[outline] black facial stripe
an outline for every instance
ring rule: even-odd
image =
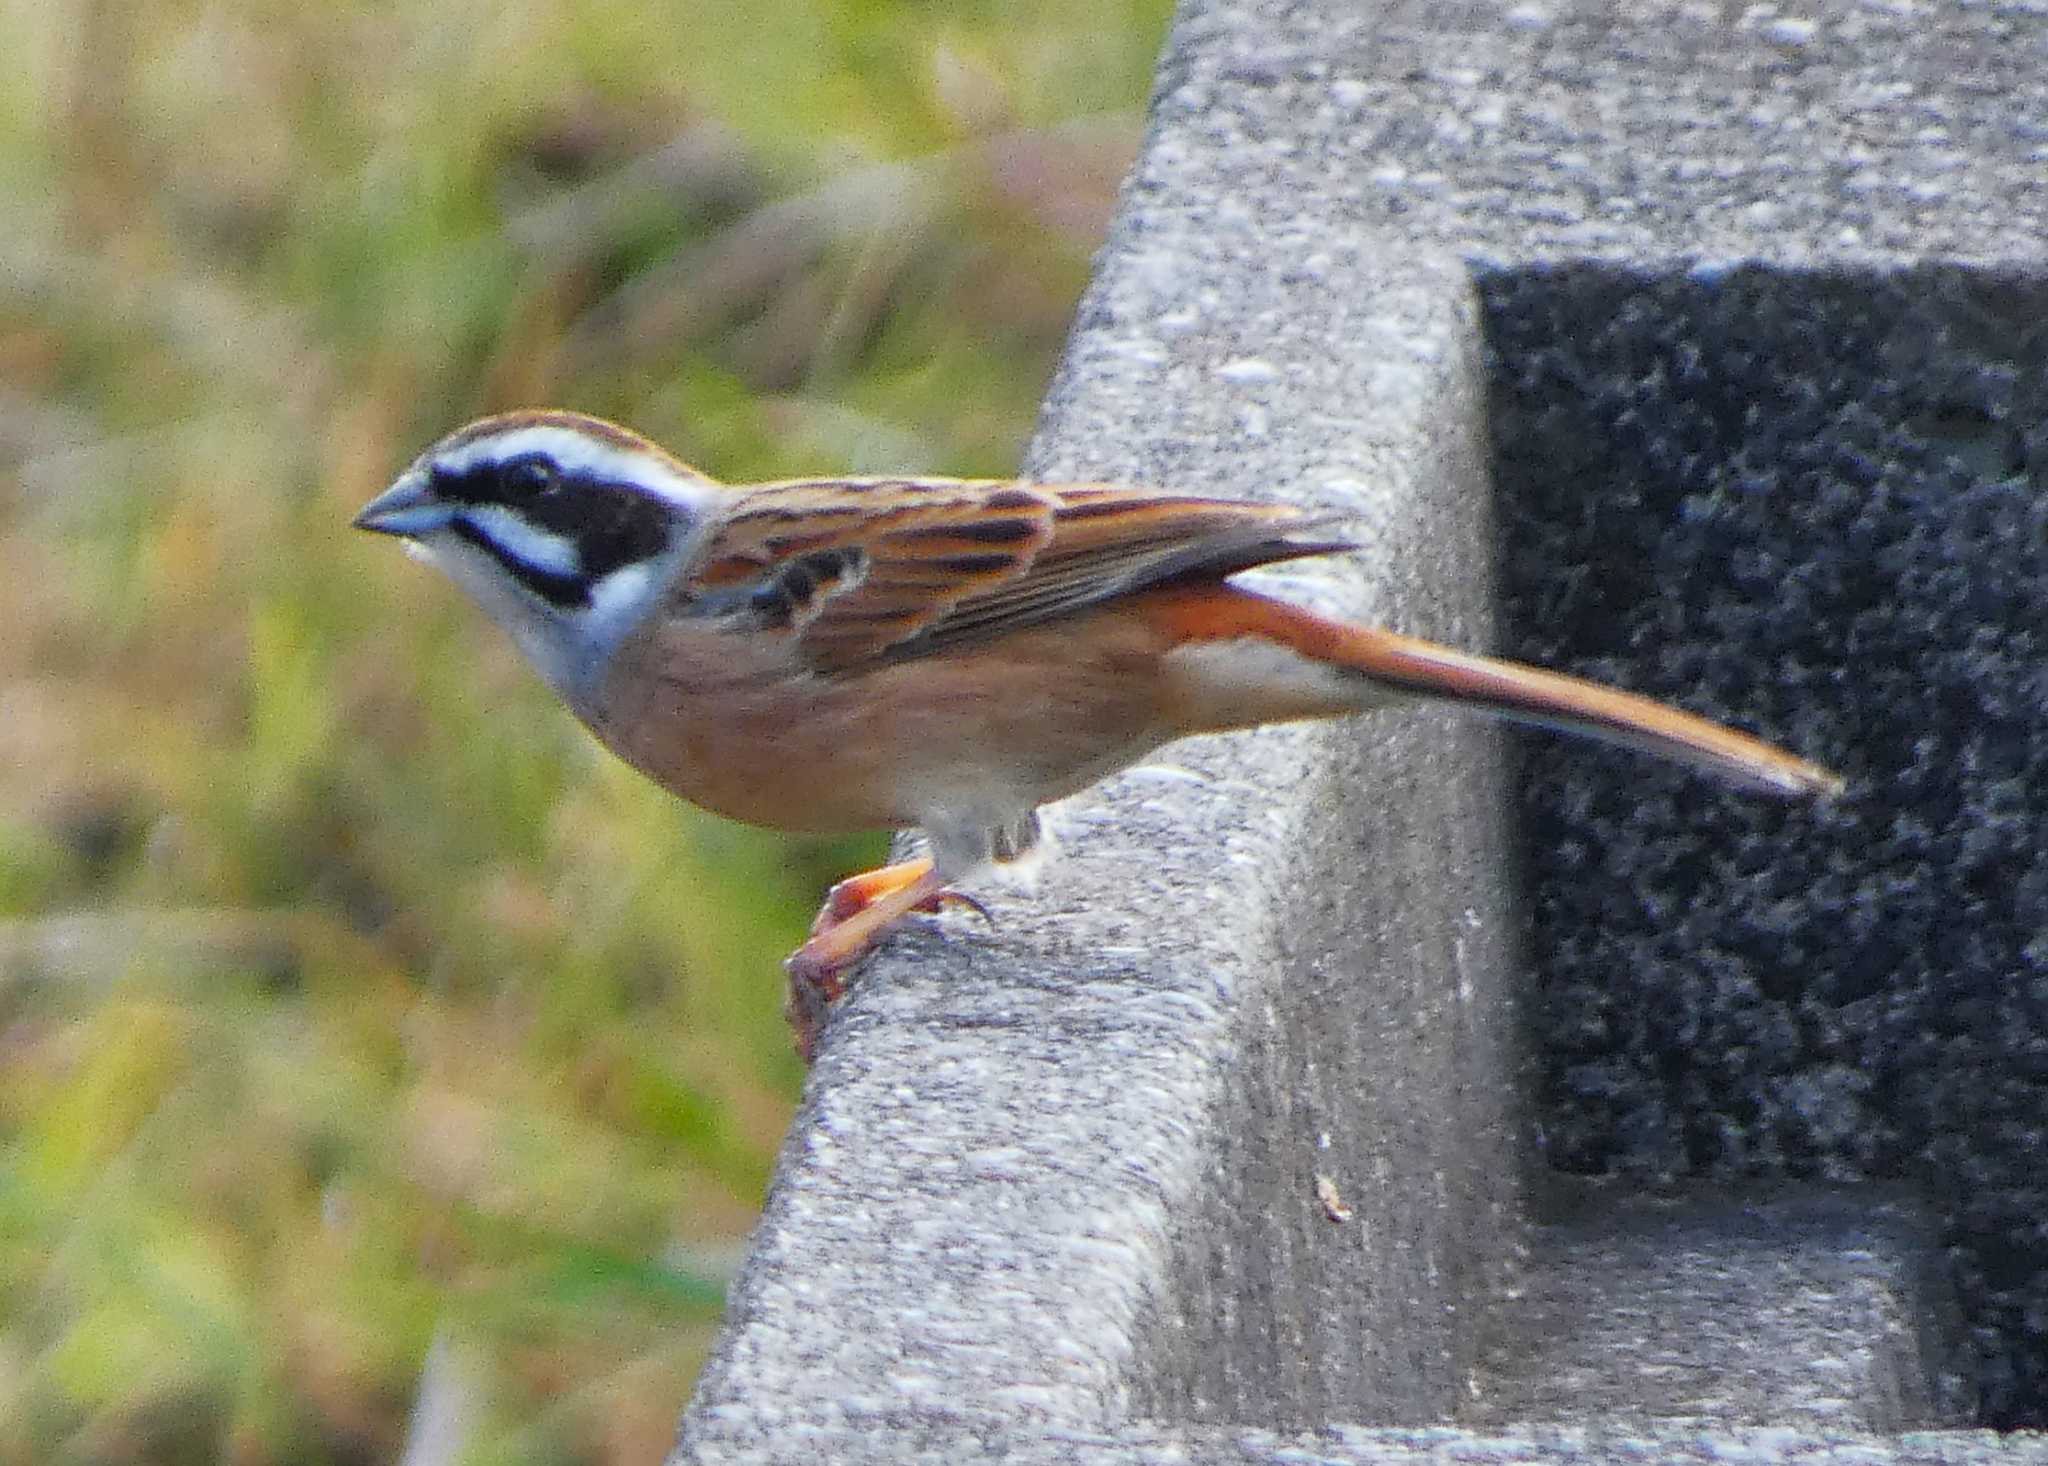
[[[580,483],[555,495],[542,497],[528,517],[543,528],[570,536],[579,548],[583,570],[593,579],[599,579],[622,567],[660,555],[668,546],[677,511],[641,492],[619,486]]]
[[[508,553],[501,544],[464,518],[458,517],[452,521],[452,529],[460,537],[496,558],[512,576],[551,604],[563,609],[584,607],[590,604],[590,580],[583,575],[557,573],[538,568]]]
[[[625,566],[655,557],[667,548],[677,510],[634,487],[571,474],[548,462],[552,473],[541,488],[527,471],[540,455],[478,464],[459,471],[435,469],[432,478],[435,496],[454,504],[500,507],[519,516],[537,530],[563,539],[576,550],[580,575],[569,576],[525,566],[483,537],[465,530],[465,537],[498,555],[519,578],[557,605],[588,602],[587,586]],[[563,599],[562,587],[572,584],[582,587],[573,601]],[[543,580],[557,586],[553,593],[541,588]]]

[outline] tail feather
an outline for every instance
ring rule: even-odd
[[[1378,682],[1411,694],[1485,711],[1511,721],[1573,732],[1698,767],[1737,786],[1786,797],[1834,796],[1845,787],[1839,775],[1754,737],[1659,702],[1566,675],[1460,652],[1423,641],[1368,628],[1353,628],[1359,633],[1345,664]]]
[[[1229,597],[1160,595],[1154,606],[1189,643],[1211,644],[1251,638],[1275,644],[1309,661],[1363,677],[1371,690],[1358,694],[1353,707],[1375,706],[1392,693],[1472,709],[1517,722],[1573,732],[1694,766],[1737,786],[1782,797],[1824,797],[1839,794],[1845,785],[1839,775],[1757,738],[1647,698],[1555,672],[1463,652],[1380,629],[1341,622],[1234,587]]]

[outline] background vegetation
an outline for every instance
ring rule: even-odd
[[[1136,133],[1167,0],[754,0],[0,0],[0,1024],[0,1462],[392,1461],[646,1462],[660,1458],[717,1314],[721,1281],[756,1208],[800,1078],[781,1024],[778,963],[825,883],[874,849],[777,839],[695,815],[598,753],[449,585],[345,527],[350,513],[427,441],[481,411],[545,401],[615,416],[731,478],[833,468],[1002,472],[1014,462]]]

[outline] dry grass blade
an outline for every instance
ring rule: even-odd
[[[559,348],[554,370],[570,374],[609,369],[673,349],[676,342],[704,335],[734,320],[808,269],[836,241],[886,227],[911,227],[936,205],[937,186],[927,167],[893,162],[859,170],[807,192],[762,206],[676,259],[634,279],[572,323]]]

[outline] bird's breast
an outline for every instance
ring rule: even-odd
[[[1069,794],[1137,758],[1173,734],[1161,713],[1166,696],[1158,639],[1133,618],[1103,613],[944,653],[874,664],[826,677],[803,667],[782,639],[675,621],[621,645],[597,691],[578,712],[608,746],[663,787],[693,803],[746,822],[786,829],[833,832],[923,824],[939,812],[986,811],[992,824]]]

